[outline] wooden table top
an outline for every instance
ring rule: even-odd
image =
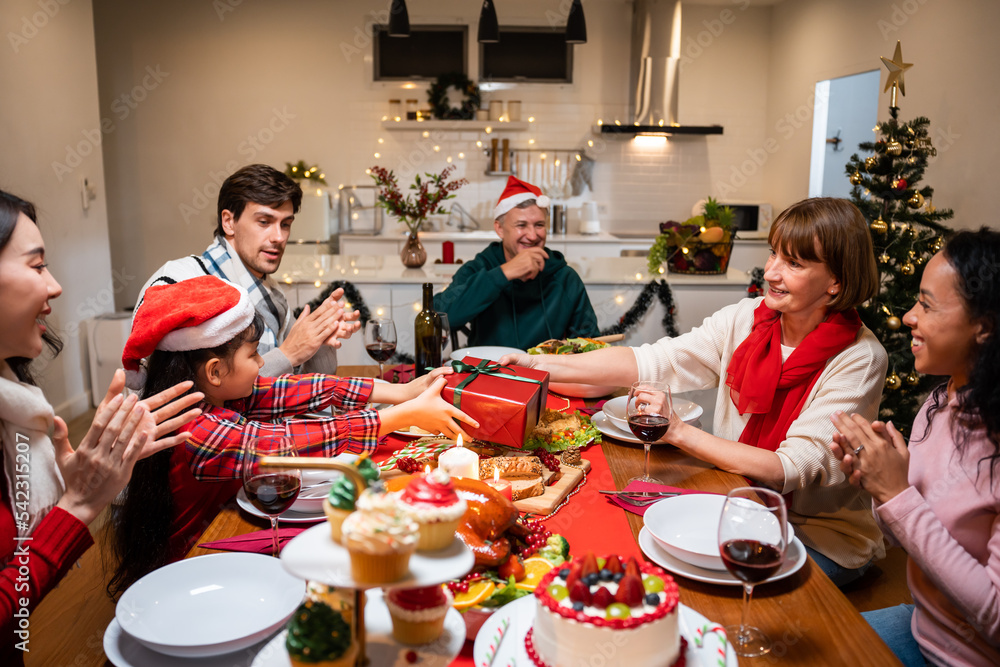
[[[756,659],[740,658],[739,665],[900,665],[897,659],[839,590],[811,560],[795,576],[756,588],[750,610],[750,622],[764,630],[775,643],[771,653]],[[114,616],[114,604],[105,596],[101,551],[98,543],[31,615],[31,652],[25,656],[27,665],[71,665],[80,667],[110,665],[102,650],[103,633]],[[657,447],[651,457],[651,474],[665,483],[680,487],[721,493],[746,484],[741,477],[714,468],[672,447]],[[678,577],[682,602],[715,622],[725,625],[738,624],[742,601],[741,587],[705,584]],[[602,447],[618,489],[623,488],[629,479],[642,472],[643,448],[606,438]],[[203,534],[199,544],[267,528],[267,521],[247,517],[233,505],[225,507]],[[344,366],[339,371],[346,376],[372,377],[378,369],[373,366]],[[640,516],[625,512],[636,540],[643,524]],[[195,546],[187,557],[217,552]]]

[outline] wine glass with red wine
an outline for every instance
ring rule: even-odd
[[[644,475],[632,478],[630,482],[641,482],[659,484],[663,483],[649,475],[649,461],[651,444],[664,436],[668,429],[673,412],[670,386],[661,382],[634,382],[630,388],[627,401],[626,414],[628,425],[633,434],[643,443],[645,451]]]
[[[783,564],[787,545],[787,510],[782,496],[772,490],[754,487],[742,487],[729,491],[723,508],[718,531],[718,541],[721,557],[728,571],[743,583],[744,599],[739,626],[726,627],[726,632],[737,655],[751,657],[764,655],[771,650],[771,641],[760,629],[747,624],[746,620],[754,585],[765,581],[777,572]]]
[[[396,330],[393,321],[387,318],[369,319],[365,326],[364,342],[366,351],[371,358],[379,364],[379,378],[383,378],[383,364],[395,354],[397,342]]]
[[[272,556],[279,556],[278,523],[277,518],[293,504],[298,496],[301,484],[301,475],[298,469],[273,468],[261,464],[261,458],[267,456],[294,456],[295,452],[292,438],[275,435],[246,439],[243,444],[242,472],[243,488],[248,499],[255,508],[270,518],[273,537]]]
[[[447,358],[444,353],[450,341],[450,336],[451,328],[447,313],[441,312],[436,312],[441,322],[442,338],[442,358],[446,359]]]

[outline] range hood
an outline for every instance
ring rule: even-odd
[[[681,125],[677,117],[681,36],[681,0],[635,0],[632,31],[630,70],[630,91],[631,95],[630,118],[627,123],[603,124],[599,128],[602,134],[621,135],[694,135],[723,134],[721,125],[701,126]]]

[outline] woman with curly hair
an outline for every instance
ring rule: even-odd
[[[914,421],[909,447],[892,423],[870,422],[858,415],[838,413],[832,418],[838,430],[833,448],[851,482],[872,495],[875,513],[887,535],[895,538],[908,553],[907,579],[915,603],[865,613],[866,618],[905,665],[1000,665],[1000,478],[1000,384],[1000,233],[984,228],[977,232],[959,232],[926,265],[917,302],[902,320],[912,331],[912,347],[917,371],[948,378],[932,392]]]

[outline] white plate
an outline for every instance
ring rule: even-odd
[[[284,523],[315,523],[319,521],[325,521],[326,517],[323,511],[315,512],[306,512],[302,513],[289,509],[278,517],[279,522]],[[238,506],[249,514],[259,518],[269,520],[269,517],[252,505],[246,495],[242,487],[238,492],[236,498]]]
[[[629,431],[626,415],[627,396],[620,396],[608,400],[602,405],[602,410],[612,423],[621,430]],[[686,423],[694,423],[703,413],[702,407],[695,403],[684,399],[673,399],[673,411]]]
[[[525,650],[524,639],[535,618],[537,602],[533,596],[526,596],[509,603],[499,609],[486,620],[474,643],[473,654],[475,665],[491,664],[499,667],[507,665],[533,665]],[[706,617],[683,604],[679,604],[679,617],[681,634],[687,639],[686,664],[690,667],[720,667],[719,654],[721,643],[719,635],[714,633],[705,634],[708,638],[702,647],[698,648],[695,643],[694,629],[713,624]],[[487,657],[491,644],[505,618],[510,623],[495,653],[492,664]],[[738,667],[738,661],[735,652],[727,641],[724,667]]]
[[[630,432],[623,431],[613,424],[603,411],[599,411],[591,417],[592,423],[603,435],[627,442],[639,444],[643,442],[637,438]]]
[[[722,571],[727,570],[719,553],[718,540],[718,528],[726,496],[715,494],[686,494],[664,499],[650,506],[643,515],[645,527],[661,546],[674,557],[701,568]],[[777,537],[777,522],[770,516],[766,516],[774,530],[774,536]],[[794,541],[794,530],[791,524],[787,524],[789,542]],[[761,531],[766,530],[768,526],[761,526]]]
[[[103,648],[107,659],[116,667],[221,667],[250,667],[255,655],[268,643],[269,637],[255,645],[237,652],[226,655],[224,660],[217,656],[203,658],[181,657],[170,656],[152,651],[123,631],[117,620],[113,619],[104,633]]]
[[[727,571],[717,571],[697,567],[674,557],[666,551],[645,527],[639,533],[638,543],[643,552],[655,563],[675,574],[697,581],[713,584],[733,586],[741,586],[742,582],[737,579]],[[795,538],[788,546],[785,562],[776,574],[765,582],[755,585],[757,587],[789,577],[802,568],[808,557],[805,547],[799,539]]]
[[[416,427],[408,427],[405,429],[400,429],[393,432],[394,434],[410,437],[434,437],[439,434],[433,434],[422,430],[419,433],[415,432],[411,432],[410,429]]]
[[[493,361],[498,361],[503,356],[507,354],[526,354],[525,350],[515,348],[499,346],[477,346],[473,347],[462,348],[454,351],[450,354],[450,359],[460,361],[467,356]]]
[[[243,553],[224,553],[196,557],[172,563],[146,575],[127,589],[117,604],[115,617],[122,629],[148,648],[168,655],[186,657],[206,657],[235,651],[258,643],[283,625],[304,597],[306,584],[286,572],[277,559],[263,555]]]
[[[391,635],[391,617],[379,590],[367,591],[367,600],[365,608],[366,653],[371,667],[389,667],[399,665],[408,666],[404,655],[413,650],[419,655],[418,666],[423,667],[445,667],[451,663],[461,650],[465,640],[465,626],[461,614],[452,608],[446,614],[443,635],[436,641],[423,645],[407,645],[396,642]],[[284,644],[286,632],[282,631],[258,652],[251,667],[291,667]]]
[[[300,578],[316,581],[335,587],[351,588],[397,587],[402,588],[425,587],[461,577],[470,571],[474,564],[474,555],[457,536],[450,547],[439,552],[415,553],[410,558],[408,575],[402,579],[384,584],[359,584],[351,577],[350,556],[346,548],[332,541],[329,527],[326,523],[307,529],[285,545],[281,553],[281,563],[287,571]]]
[[[619,388],[616,386],[606,386],[576,383],[549,382],[549,390],[554,393],[569,397],[588,398],[594,398],[606,396]]]

